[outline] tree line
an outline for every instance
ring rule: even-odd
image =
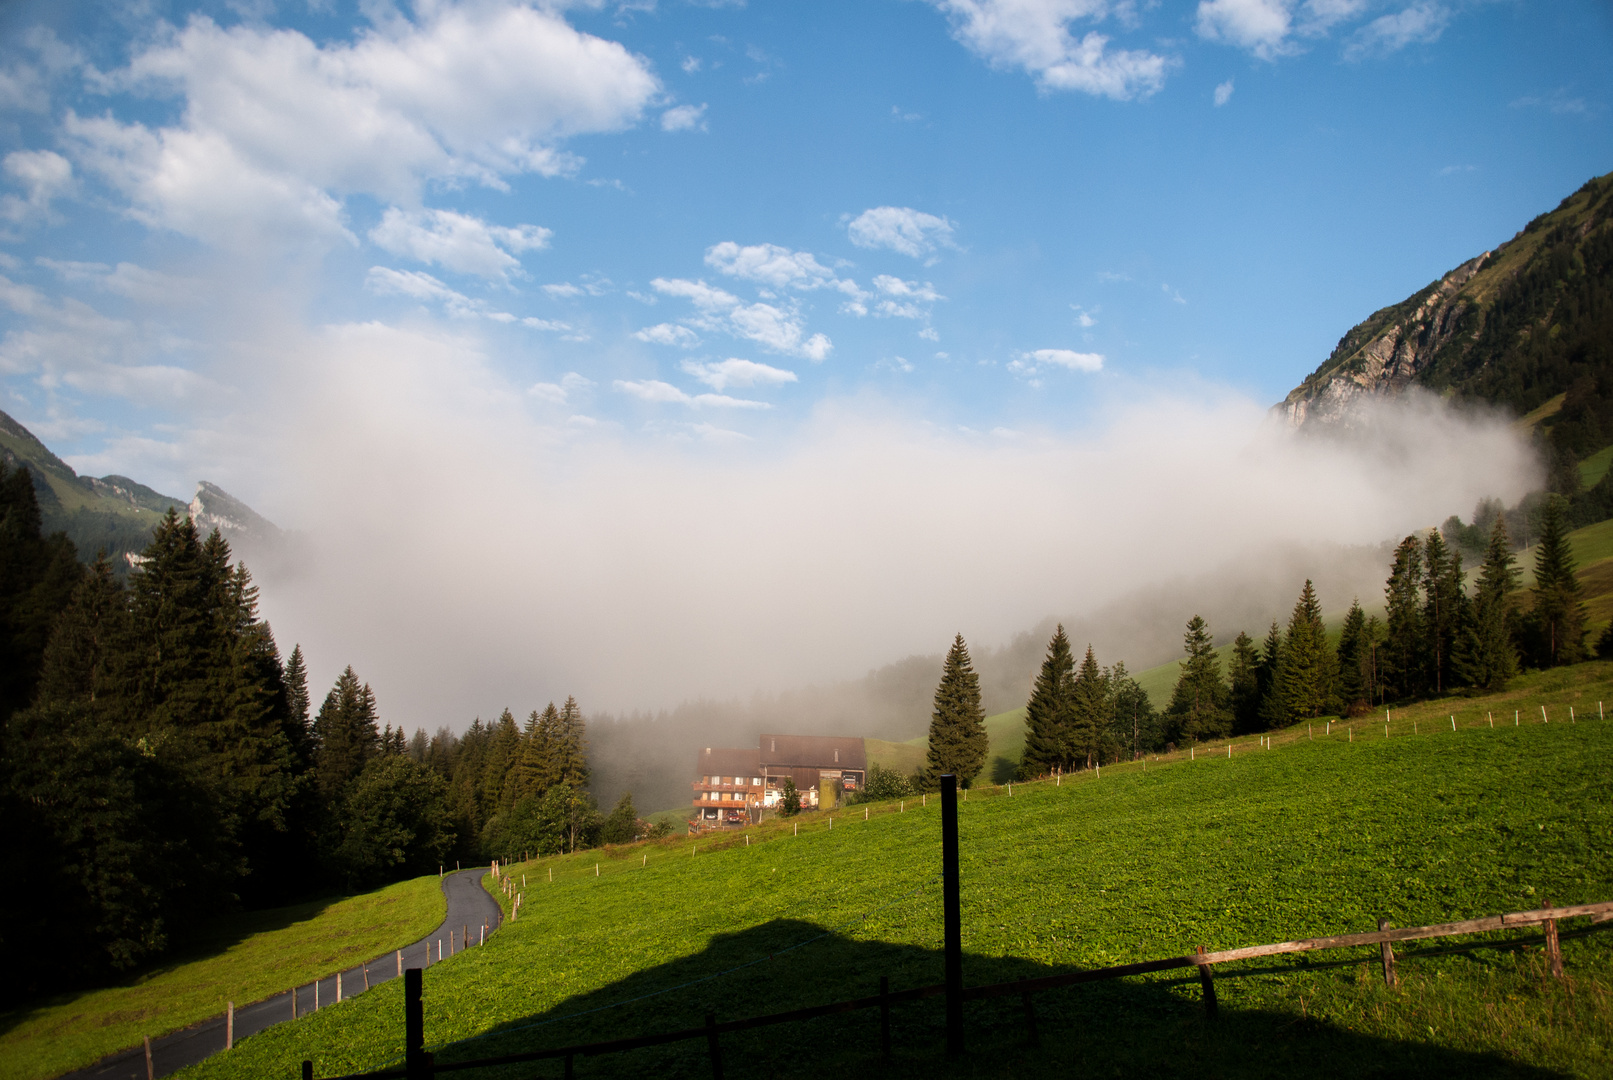
[[[462,738],[441,730],[435,739],[380,723],[375,693],[348,666],[314,711],[300,646],[283,662],[249,573],[217,531],[203,538],[190,519],[170,510],[122,583],[103,553],[86,568],[65,535],[42,536],[32,478],[0,461],[0,806],[19,883],[0,897],[0,940],[19,977],[6,983],[8,997],[92,981],[153,963],[202,923],[233,908],[266,906],[338,890],[358,890],[497,854],[546,853],[635,838],[649,828],[633,814],[630,795],[607,817],[588,796],[585,721],[575,700],[534,713],[522,732],[507,710],[494,725],[474,724]]]

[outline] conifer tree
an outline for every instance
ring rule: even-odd
[[[283,679],[285,687],[290,722],[294,725],[306,728],[309,722],[310,698],[307,686],[307,675],[305,659],[300,649],[300,644],[296,644],[285,665]]]
[[[58,618],[43,656],[38,693],[39,702],[64,704],[77,702],[92,706],[107,693],[116,651],[124,638],[127,613],[125,594],[103,552],[99,555],[73,593],[71,601]]]
[[[1471,685],[1486,690],[1500,690],[1517,674],[1518,666],[1512,594],[1517,586],[1518,573],[1503,515],[1496,515],[1471,604],[1472,617],[1464,632],[1458,658],[1464,680]]]
[[[1222,678],[1219,661],[1214,654],[1214,646],[1206,622],[1196,614],[1189,620],[1184,636],[1184,649],[1186,653],[1167,713],[1168,730],[1172,741],[1218,739],[1231,734],[1233,719],[1228,703],[1229,689]]]
[[[1561,497],[1547,498],[1542,521],[1542,535],[1536,550],[1533,626],[1539,642],[1539,659],[1542,667],[1570,664],[1584,659],[1584,645],[1586,613],[1580,598],[1582,590],[1575,574],[1576,566],[1567,538],[1567,527]]]
[[[535,710],[530,713],[521,741],[521,747],[514,770],[513,781],[512,803],[532,795],[542,795],[552,785],[554,775],[552,745],[558,725],[559,714],[551,701],[541,715]]]
[[[1362,684],[1367,702],[1382,704],[1383,692],[1380,667],[1384,645],[1387,639],[1387,630],[1377,616],[1368,616],[1363,636],[1363,645],[1361,657]]]
[[[1118,662],[1104,674],[1110,693],[1110,736],[1106,743],[1109,760],[1137,759],[1143,751],[1157,748],[1161,743],[1160,718],[1144,688],[1129,674],[1124,663]]]
[[[568,696],[559,713],[557,732],[553,747],[553,766],[555,781],[576,790],[586,787],[591,776],[587,760],[586,723],[582,712],[574,697]]]
[[[1277,674],[1277,693],[1282,700],[1286,723],[1317,717],[1326,712],[1333,696],[1333,657],[1326,644],[1325,629],[1312,582],[1307,580],[1293,610],[1284,640],[1282,661]]]
[[[942,677],[935,693],[928,743],[927,764],[927,782],[934,784],[942,774],[956,774],[960,786],[967,788],[984,767],[988,746],[980,695],[979,680],[973,669],[964,639],[958,633],[944,661]]]
[[[1282,636],[1278,623],[1274,620],[1270,626],[1262,648],[1257,671],[1257,680],[1259,688],[1259,699],[1257,707],[1258,727],[1268,730],[1275,729],[1286,724],[1286,709],[1278,691],[1277,675],[1282,663]]]
[[[1082,663],[1071,685],[1071,701],[1068,758],[1073,764],[1083,764],[1089,768],[1096,763],[1102,734],[1109,725],[1110,715],[1110,699],[1108,678],[1096,662],[1093,648],[1089,643]]]
[[[1422,616],[1419,587],[1421,581],[1422,547],[1415,536],[1407,536],[1397,547],[1385,591],[1387,624],[1380,668],[1384,696],[1391,699],[1409,697],[1421,692],[1425,685]]]
[[[637,839],[638,821],[630,791],[624,792],[611,812],[603,821],[601,831],[601,841],[606,844],[621,844],[630,843]]]
[[[1230,704],[1234,718],[1234,733],[1245,734],[1259,729],[1260,684],[1259,673],[1260,658],[1252,638],[1241,631],[1235,640],[1230,673]]]
[[[521,749],[520,733],[511,711],[506,707],[493,726],[482,773],[479,793],[484,819],[511,808],[517,800],[515,796],[514,772],[518,763]]]
[[[1461,555],[1449,547],[1437,529],[1427,535],[1424,546],[1423,590],[1424,598],[1422,618],[1425,664],[1432,691],[1439,695],[1455,684],[1454,654],[1464,629],[1466,600],[1464,591]]]
[[[1026,707],[1026,740],[1020,768],[1022,780],[1068,768],[1074,663],[1069,642],[1063,627],[1059,624],[1052,638]]]
[[[0,724],[16,710],[26,707],[35,697],[42,659],[57,614],[69,604],[83,573],[74,545],[62,534],[43,537],[39,507],[30,472],[24,467],[12,468],[0,457]]]
[[[1367,619],[1357,597],[1352,603],[1343,625],[1337,649],[1338,691],[1337,695],[1345,715],[1359,715],[1369,707],[1369,700],[1365,672],[1366,653],[1370,643],[1367,638]]]
[[[338,805],[348,786],[378,752],[380,737],[373,696],[367,685],[360,683],[352,667],[347,666],[325,698],[312,725],[315,742],[315,779],[321,794],[331,806]]]

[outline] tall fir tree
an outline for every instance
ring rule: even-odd
[[[117,650],[126,635],[127,609],[125,591],[103,553],[97,557],[56,622],[43,656],[38,694],[40,702],[64,704],[83,703],[96,712],[95,706],[107,693]]]
[[[1167,713],[1168,734],[1172,741],[1202,741],[1221,738],[1231,734],[1233,719],[1229,703],[1230,691],[1222,677],[1219,663],[1208,627],[1202,617],[1195,615],[1189,620],[1184,636],[1184,649],[1186,653]]]
[[[1279,624],[1274,620],[1271,624],[1263,644],[1256,673],[1259,692],[1259,700],[1256,710],[1259,728],[1269,730],[1284,726],[1286,713],[1284,703],[1278,692],[1277,674],[1281,667],[1283,641]]]
[[[1456,684],[1455,654],[1465,628],[1466,605],[1461,555],[1446,544],[1439,530],[1432,530],[1424,541],[1422,627],[1424,635],[1425,668],[1430,690],[1437,696]]]
[[[935,693],[926,759],[928,783],[938,783],[941,775],[949,773],[956,775],[960,786],[967,788],[984,767],[988,746],[981,700],[978,675],[974,672],[964,640],[958,633],[944,660],[942,677]]]
[[[1386,607],[1386,635],[1380,667],[1384,696],[1389,699],[1410,697],[1420,692],[1426,683],[1424,663],[1422,609],[1419,589],[1422,576],[1422,546],[1415,536],[1407,536],[1397,547],[1385,589]]]
[[[0,725],[15,711],[26,707],[35,697],[43,657],[56,617],[70,602],[83,574],[76,550],[62,533],[47,537],[41,535],[41,517],[31,473],[24,467],[13,468],[0,458]]]
[[[1479,574],[1471,604],[1472,617],[1465,630],[1458,658],[1465,682],[1484,690],[1501,690],[1518,672],[1518,656],[1515,641],[1515,614],[1512,594],[1517,587],[1519,573],[1506,528],[1504,515],[1497,515],[1491,530],[1484,561]]]
[[[1552,496],[1546,500],[1542,521],[1542,535],[1536,550],[1534,601],[1531,622],[1537,642],[1536,650],[1540,666],[1548,667],[1574,663],[1585,658],[1586,611],[1581,600],[1582,589],[1576,577],[1576,563],[1567,540],[1568,530],[1562,497]]]
[[[1110,699],[1108,679],[1096,661],[1093,647],[1089,644],[1071,685],[1071,721],[1069,727],[1069,759],[1075,764],[1091,767],[1096,763],[1102,736],[1110,721]]]
[[[521,749],[521,737],[512,712],[506,707],[494,724],[481,777],[480,798],[484,819],[507,810],[516,803],[515,772],[519,762]]]
[[[1259,667],[1261,659],[1252,637],[1241,631],[1235,640],[1230,670],[1230,704],[1234,718],[1234,734],[1245,734],[1258,730],[1261,692]]]
[[[1060,623],[1048,645],[1047,652],[1026,705],[1026,728],[1025,747],[1021,760],[1021,779],[1028,779],[1070,767],[1068,752],[1072,686],[1074,679],[1074,662],[1068,637]]]
[[[1345,715],[1353,716],[1363,714],[1370,705],[1365,666],[1366,654],[1369,647],[1366,615],[1355,597],[1342,626],[1337,649],[1337,697]]]
[[[533,795],[541,795],[552,785],[554,776],[553,757],[553,742],[558,724],[558,712],[551,701],[541,715],[535,710],[531,712],[522,735],[520,752],[514,770],[512,803]]]
[[[315,742],[315,777],[319,790],[329,804],[336,805],[370,759],[378,753],[380,736],[373,695],[366,684],[362,685],[349,665],[340,676],[320,707],[312,726]]]
[[[1327,646],[1326,633],[1313,583],[1307,579],[1291,615],[1284,641],[1282,661],[1277,674],[1277,693],[1282,699],[1286,724],[1320,716],[1327,712],[1333,698],[1334,658]]]
[[[590,778],[590,769],[587,762],[587,743],[585,718],[575,698],[569,695],[559,711],[558,729],[554,747],[554,772],[556,781],[575,790],[586,788]]]

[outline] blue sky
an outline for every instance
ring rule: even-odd
[[[967,632],[993,638],[1115,594],[1188,551],[1172,524],[1197,503],[1226,530],[1203,559],[1240,552],[1250,521],[1269,535],[1373,542],[1526,482],[1516,454],[1483,437],[1400,490],[1354,482],[1376,459],[1344,459],[1302,509],[1263,499],[1280,478],[1234,464],[1259,455],[1258,417],[1319,363],[1349,326],[1500,241],[1613,163],[1613,14],[1594,0],[872,0],[789,3],[239,0],[213,4],[68,2],[0,7],[0,404],[85,473],[125,473],[179,497],[207,478],[309,537],[324,572],[265,591],[283,639],[321,644],[317,665],[356,660],[408,687],[436,639],[369,643],[395,582],[474,533],[489,545],[485,574],[429,583],[487,685],[583,689],[626,705],[849,671]],[[931,594],[950,564],[988,565],[1005,534],[1053,558],[1102,496],[1107,519],[1135,529],[1089,549],[1108,577],[994,567],[946,603]],[[625,619],[687,648],[630,686],[595,660]],[[744,652],[769,627],[807,660],[717,677],[701,658]],[[994,527],[955,530],[935,513],[960,473],[973,477],[967,513],[994,515]],[[592,630],[521,638],[511,604],[561,613]]]
[[[532,389],[532,407],[662,436],[693,424],[763,438],[830,396],[874,390],[942,423],[985,429],[1082,425],[1098,406],[1162,380],[1204,381],[1271,403],[1316,365],[1348,326],[1502,239],[1588,178],[1612,167],[1613,18],[1605,4],[1247,0],[1144,4],[1083,0],[971,0],[788,4],[259,3],[18,4],[5,12],[6,278],[32,295],[4,314],[4,407],[92,466],[120,467],[105,448],[194,420],[177,401],[127,389],[128,372],[79,370],[29,351],[38,305],[72,301],[148,327],[149,345],[110,366],[194,369],[217,297],[197,311],[152,298],[98,267],[176,276],[240,259],[275,260],[305,286],[287,309],[310,324],[441,319],[479,336],[500,371]]]

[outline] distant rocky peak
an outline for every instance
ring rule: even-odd
[[[280,541],[282,530],[242,502],[210,482],[201,481],[187,511],[199,531],[204,535],[216,528],[228,540],[235,544],[243,540],[258,545]]]

